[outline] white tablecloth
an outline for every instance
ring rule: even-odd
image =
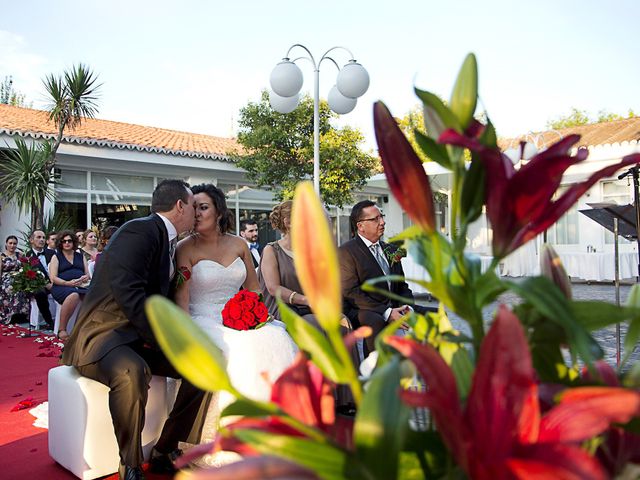
[[[402,258],[402,264],[407,282],[414,294],[429,293],[425,288],[420,285],[410,281],[410,279],[429,281],[430,279],[428,272],[420,265],[415,262],[410,256]],[[483,272],[489,268],[494,257],[486,256],[480,256],[481,262],[481,268]]]
[[[584,280],[595,281],[613,281],[615,276],[614,253],[581,253],[558,253],[561,259],[567,273],[570,277]],[[622,252],[619,254],[620,274],[620,279],[626,279],[638,276],[638,257],[637,252]]]

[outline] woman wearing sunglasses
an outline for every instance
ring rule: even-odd
[[[78,240],[73,231],[66,230],[59,233],[57,239],[57,250],[49,265],[49,273],[53,286],[51,290],[52,296],[61,306],[58,337],[64,343],[68,337],[67,327],[69,320],[78,304],[85,293],[90,279],[87,262],[81,253],[77,251],[78,247]]]

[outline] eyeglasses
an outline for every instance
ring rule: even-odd
[[[385,216],[384,214],[381,214],[375,217],[363,219],[362,219],[357,222],[366,222],[370,221],[371,222],[379,223],[384,220]]]
[[[61,243],[73,243],[73,240],[71,239],[65,239],[61,240]]]

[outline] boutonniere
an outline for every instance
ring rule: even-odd
[[[191,273],[189,269],[185,266],[180,266],[182,267],[179,267],[177,272],[176,287],[180,287],[180,286],[191,278]]]
[[[383,250],[386,257],[389,263],[389,266],[392,267],[395,263],[399,263],[402,258],[406,257],[407,253],[406,249],[400,247],[394,250],[392,246],[388,245]]]

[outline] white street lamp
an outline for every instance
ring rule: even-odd
[[[271,74],[270,79],[272,91],[269,96],[271,107],[279,113],[289,113],[295,109],[299,100],[299,93],[303,82],[302,73],[295,62],[301,59],[309,60],[312,64],[314,69],[314,89],[313,93],[314,109],[314,158],[313,181],[316,194],[320,194],[319,181],[319,71],[321,63],[325,60],[331,61],[339,71],[336,81],[336,85],[330,90],[328,97],[329,108],[339,114],[345,114],[351,112],[357,104],[357,98],[361,97],[367,90],[369,86],[369,76],[366,70],[357,62],[349,49],[339,46],[333,47],[325,52],[317,63],[308,48],[300,44],[295,44],[290,47],[282,61],[276,65]],[[345,50],[350,56],[349,62],[341,69],[335,60],[329,56],[329,53],[338,49]],[[309,55],[289,60],[290,52],[297,47],[302,48]]]

